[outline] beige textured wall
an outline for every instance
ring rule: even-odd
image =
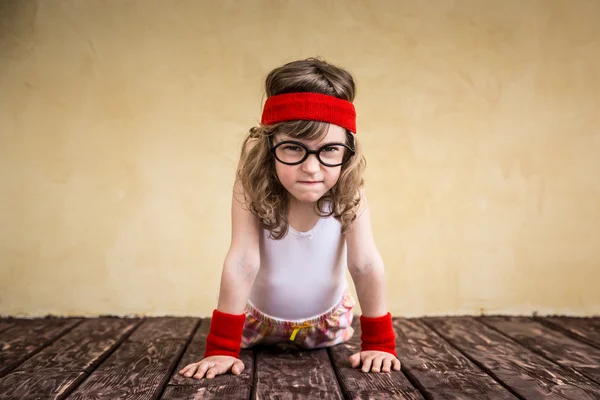
[[[91,314],[208,315],[215,306],[221,267],[230,239],[230,193],[241,138],[260,116],[263,78],[270,69],[293,59],[317,55],[351,69],[358,79],[358,123],[368,162],[367,181],[376,240],[386,263],[389,310],[394,314],[407,316],[470,313],[558,313],[587,315],[600,313],[600,2],[595,0],[467,1],[273,1],[59,0],[37,1],[0,0],[0,315]]]

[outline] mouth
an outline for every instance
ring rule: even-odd
[[[311,185],[315,184],[322,183],[322,181],[299,181],[300,184],[304,184]]]

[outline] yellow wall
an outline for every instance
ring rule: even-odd
[[[97,314],[208,315],[215,306],[221,268],[230,238],[230,194],[241,138],[260,116],[263,79],[269,70],[287,61],[317,55],[352,70],[358,79],[358,124],[368,163],[366,178],[376,239],[386,264],[389,308],[392,314],[410,316],[468,313],[600,314],[600,1],[552,1],[322,1],[70,0],[32,1],[0,0],[0,315]]]

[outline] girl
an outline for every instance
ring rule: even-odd
[[[260,126],[251,128],[243,144],[232,201],[232,241],[223,266],[218,306],[213,312],[204,359],[180,369],[179,374],[200,379],[226,373],[240,374],[245,367],[239,357],[240,349],[254,345],[291,341],[304,348],[328,347],[348,340],[352,335],[352,309],[355,304],[346,284],[346,266],[352,276],[363,313],[360,318],[362,347],[360,352],[349,357],[353,368],[362,367],[362,372],[400,370],[400,362],[396,357],[391,315],[386,311],[383,263],[374,242],[362,175],[366,164],[358,143],[354,109],[355,83],[349,72],[319,59],[310,58],[286,64],[270,72],[266,79],[266,99]]]

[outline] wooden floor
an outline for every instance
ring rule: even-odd
[[[384,374],[363,373],[350,367],[346,358],[360,348],[359,330],[349,343],[326,350],[302,351],[288,345],[243,351],[241,357],[247,369],[239,376],[227,375],[200,381],[176,375],[180,368],[201,358],[210,321],[191,318],[156,318],[134,319],[107,318],[87,319],[0,319],[0,399],[338,399],[600,399],[600,318],[453,317],[449,318],[394,319],[397,336],[397,348],[403,371]]]

